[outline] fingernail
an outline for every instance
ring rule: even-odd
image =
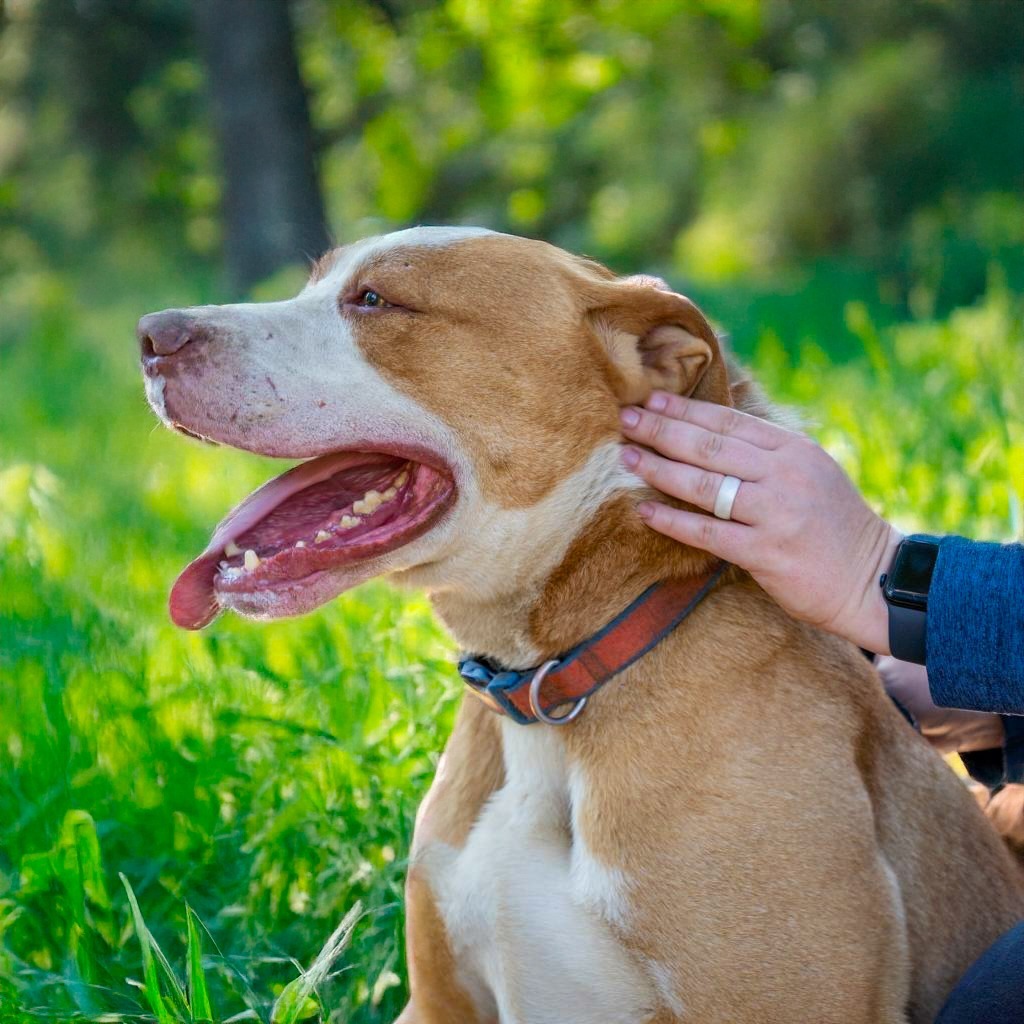
[[[648,502],[642,502],[635,508],[640,519],[647,520],[653,517],[654,513],[654,505]]]
[[[640,420],[640,413],[637,409],[627,407],[621,410],[620,415],[621,422],[627,427],[636,427]]]
[[[634,448],[630,447],[624,447],[621,457],[624,464],[631,469],[635,468],[639,464],[641,457],[640,452]]]
[[[651,411],[660,412],[666,408],[668,397],[664,392],[654,391],[649,397],[646,404]]]

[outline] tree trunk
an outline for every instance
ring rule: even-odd
[[[224,252],[230,287],[238,294],[285,264],[317,256],[330,244],[317,172],[307,97],[298,68],[288,2],[284,0],[194,0],[198,39],[205,66],[223,172]]]

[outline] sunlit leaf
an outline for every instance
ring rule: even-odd
[[[318,1005],[314,997],[317,987],[325,981],[337,959],[349,943],[352,931],[363,910],[358,902],[345,916],[309,968],[287,986],[275,1002],[271,1016],[272,1024],[295,1024],[312,1016],[318,1012]]]

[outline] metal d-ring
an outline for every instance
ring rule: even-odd
[[[583,710],[587,702],[587,697],[582,697],[577,700],[571,710],[562,716],[556,717],[550,715],[541,708],[539,699],[540,687],[548,673],[559,664],[559,659],[552,659],[547,662],[537,669],[530,684],[529,691],[529,701],[531,710],[537,719],[549,725],[558,726],[566,725],[576,719]]]

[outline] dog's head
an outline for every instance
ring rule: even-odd
[[[166,424],[188,434],[264,454],[305,461],[257,490],[222,521],[204,553],[183,571],[171,593],[171,614],[178,625],[200,629],[224,606],[261,619],[302,613],[373,576],[396,571],[427,587],[463,586],[484,593],[520,570],[502,560],[513,547],[528,564],[550,557],[613,490],[638,485],[618,463],[618,408],[644,399],[655,386],[728,404],[729,380],[715,334],[693,303],[651,278],[618,278],[603,267],[538,241],[472,229],[416,228],[345,246],[321,258],[302,293],[289,301],[169,310],[142,317],[138,330],[149,402]]]

